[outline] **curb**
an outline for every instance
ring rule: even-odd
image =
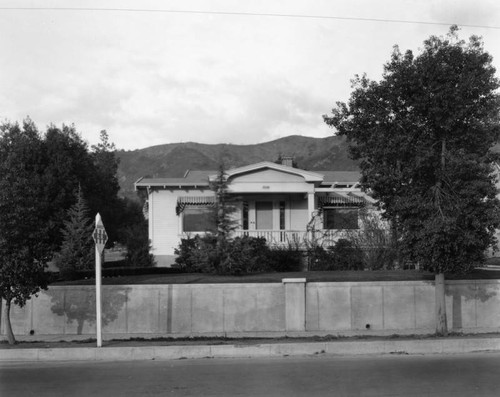
[[[253,358],[316,355],[340,355],[351,356],[380,354],[454,354],[478,352],[500,352],[500,337],[498,338],[467,338],[445,339],[399,340],[365,341],[349,341],[285,343],[222,345],[194,345],[148,346],[94,347],[17,349],[0,349],[0,363],[9,362],[39,361],[43,362],[54,361],[125,361],[148,360],[167,360],[213,358]]]

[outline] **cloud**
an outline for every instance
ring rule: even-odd
[[[462,1],[450,0],[439,0],[441,1],[431,3],[430,11],[430,15],[438,21],[457,24],[481,26],[498,26],[500,11],[500,6],[497,0]]]
[[[241,144],[260,142],[281,136],[312,131],[310,127],[312,119],[316,118],[316,124],[321,123],[321,108],[322,102],[303,89],[299,89],[286,81],[280,80],[275,76],[269,76],[256,82],[243,79],[225,84],[199,84],[195,81],[185,82],[181,85],[177,79],[175,86],[163,85],[170,88],[160,89],[155,96],[151,96],[151,90],[145,88],[136,92],[126,100],[122,101],[121,109],[122,117],[117,117],[121,122],[111,127],[115,131],[127,131],[136,135],[139,131],[145,146],[169,142],[186,141],[194,141],[207,143],[226,142]]]
[[[417,49],[430,34],[446,34],[447,26],[330,19],[184,14],[152,12],[39,12],[12,12],[0,15],[0,51],[8,56],[0,57],[0,119],[20,120],[28,114],[41,128],[50,123],[73,123],[90,143],[98,142],[99,130],[106,129],[118,148],[131,149],[178,141],[256,143],[291,134],[325,136],[332,133],[320,118],[338,101],[346,101],[350,93],[350,78],[366,72],[371,79],[380,79],[383,64],[389,60],[393,44],[399,44],[402,50]],[[95,7],[159,8],[223,11],[235,11],[448,22],[451,17],[463,23],[496,24],[500,9],[493,0],[461,1],[442,0],[438,2],[404,1],[300,1],[211,2],[209,7],[205,1],[177,2],[107,1],[103,4],[96,2]],[[486,50],[498,52],[498,31],[463,29],[463,38],[473,33],[485,34]]]

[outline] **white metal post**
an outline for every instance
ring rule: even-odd
[[[96,243],[95,252],[95,262],[96,264],[95,268],[96,272],[95,276],[96,284],[96,323],[97,343],[97,347],[102,347],[102,335],[101,328],[102,330],[101,320],[102,316],[101,313],[102,309],[101,298],[101,254],[99,249]]]
[[[95,272],[96,294],[96,325],[97,347],[102,347],[102,326],[101,322],[102,316],[102,301],[101,297],[102,287],[101,279],[102,271],[102,255],[107,239],[107,235],[99,213],[96,216],[96,225],[93,233],[93,237],[95,244]]]

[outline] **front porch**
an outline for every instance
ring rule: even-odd
[[[364,199],[346,194],[326,192],[316,195],[305,192],[282,194],[277,193],[265,194],[232,194],[227,202],[231,218],[236,228],[232,232],[231,238],[247,236],[264,238],[269,246],[276,247],[285,247],[292,246],[304,249],[312,245],[331,246],[340,238],[345,235],[346,230],[353,231],[359,229],[358,211],[365,203]],[[179,218],[179,238],[185,238],[216,230],[215,220],[216,202],[215,196],[180,196],[177,200],[177,208],[176,212]]]
[[[245,236],[254,237],[259,237],[264,238],[271,247],[280,247],[295,246],[303,249],[313,243],[326,246],[334,244],[339,237],[340,231],[336,230],[321,230],[317,231],[295,230],[240,230],[233,232],[233,237],[241,237]]]

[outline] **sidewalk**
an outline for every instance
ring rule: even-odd
[[[4,343],[0,344],[0,363],[30,361],[113,361],[158,360],[213,358],[239,358],[317,355],[327,354],[335,355],[428,354],[454,354],[478,352],[500,352],[500,334],[474,334],[476,335],[452,336],[441,338],[431,336],[421,337],[340,338],[291,338],[247,339],[223,339],[163,340],[111,340],[103,342],[103,347],[97,349],[95,341],[60,342],[55,336],[31,343],[23,343],[13,346]]]

